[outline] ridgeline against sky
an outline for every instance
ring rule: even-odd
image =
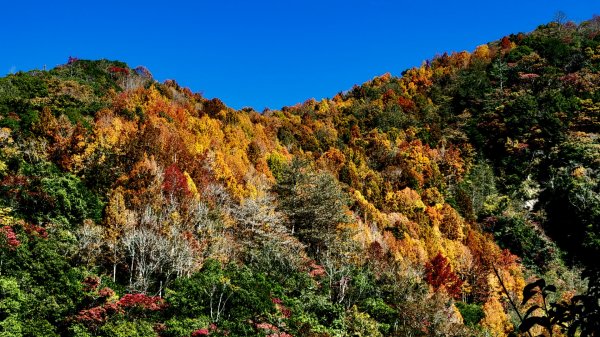
[[[301,102],[309,98],[333,97],[338,91],[388,71],[397,76],[405,69],[415,66],[439,53],[465,50],[472,51],[478,45],[501,38],[508,32],[528,32],[536,28],[539,23],[551,21],[557,11],[565,11],[568,19],[579,22],[600,11],[597,0],[545,0],[488,2],[482,1],[435,1],[431,2],[379,0],[365,1],[312,1],[180,1],[176,2],[120,1],[85,2],[63,1],[6,1],[1,5],[4,52],[0,54],[0,73],[50,68],[63,63],[70,56],[86,59],[113,59],[125,61],[132,66],[143,65],[150,68],[158,80],[173,79],[196,92],[203,92],[206,97],[218,97],[234,109],[249,106],[261,112],[265,107],[276,109]]]

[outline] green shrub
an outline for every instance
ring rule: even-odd
[[[463,318],[463,321],[465,325],[472,327],[476,325],[483,319],[485,315],[482,307],[476,304],[470,304],[462,302],[456,302],[455,305],[459,310]]]

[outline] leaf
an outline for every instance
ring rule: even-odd
[[[528,309],[524,316],[526,318],[530,316],[535,310],[540,309],[542,308],[539,305],[536,305],[532,306],[532,307]]]
[[[540,287],[540,289],[545,287],[546,285],[546,283],[544,279],[539,279],[533,283],[536,284]]]
[[[571,303],[575,304],[579,306],[580,306],[585,302],[586,298],[586,296],[582,295],[576,295],[571,299]]]
[[[526,285],[523,290],[524,293],[533,291],[534,288],[538,286],[538,281],[533,282]]]
[[[526,304],[529,299],[533,297],[536,293],[536,292],[531,290],[528,292],[527,293],[524,289],[523,294],[523,301],[521,302],[521,306],[522,305]]]
[[[576,333],[581,322],[576,320],[569,326],[567,332],[567,336],[575,336]]]
[[[533,290],[537,287],[540,287],[540,289],[545,285],[545,281],[542,279],[538,279],[538,280],[527,285],[525,287],[523,290],[523,300],[521,304],[523,305],[537,293],[537,291]]]
[[[519,327],[519,331],[524,332],[526,332],[530,330],[533,326],[538,325],[543,326],[541,327],[549,328],[549,321],[547,317],[530,317],[526,319],[525,319],[521,325]]]

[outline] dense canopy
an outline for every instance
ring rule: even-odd
[[[528,34],[512,34],[468,52],[439,55],[397,77],[385,74],[328,99],[309,101],[279,110],[230,109],[219,98],[208,99],[171,81],[157,82],[146,67],[131,68],[119,61],[69,59],[67,63],[47,71],[20,72],[0,79],[0,335],[7,336],[503,336],[513,333],[544,333],[554,328],[541,318],[555,317],[554,335],[593,334],[598,311],[597,257],[600,253],[600,18],[581,23],[551,22]],[[539,283],[525,287],[541,276],[554,286]],[[546,307],[546,299],[557,306]]]

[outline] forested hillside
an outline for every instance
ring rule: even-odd
[[[600,247],[600,17],[580,24],[553,22],[526,34],[512,34],[468,52],[439,55],[397,77],[386,74],[325,100],[311,100],[279,110],[233,110],[216,98],[210,100],[171,81],[156,82],[148,69],[108,60],[93,61],[70,58],[67,63],[48,71],[21,72],[0,78],[0,336],[471,336],[543,335],[597,336],[600,322],[598,274]]]

